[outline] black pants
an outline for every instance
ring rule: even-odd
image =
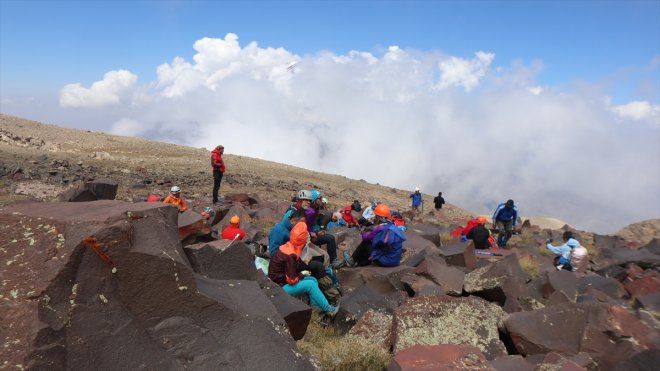
[[[333,235],[327,234],[317,235],[316,241],[312,241],[315,245],[320,246],[325,244],[330,259],[330,263],[334,262],[337,257],[337,250],[335,238]]]
[[[218,194],[223,176],[223,172],[222,172],[218,170],[214,170],[213,173],[214,180],[213,193],[213,202],[217,202],[218,200]]]
[[[372,249],[372,243],[369,241],[362,241],[355,250],[352,255],[353,259],[358,266],[366,266],[371,264],[371,261],[369,259]]]

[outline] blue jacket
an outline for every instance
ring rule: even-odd
[[[372,206],[368,206],[370,207],[365,208],[362,214],[362,217],[365,219],[370,219],[375,217],[375,215],[373,211],[373,207]]]
[[[326,226],[326,231],[329,231],[334,228],[342,226],[346,226],[346,222],[342,219],[337,220],[339,221],[330,221]]]
[[[548,243],[546,247],[548,249],[556,255],[560,255],[569,262],[571,258],[571,251],[572,249],[580,246],[579,242],[571,237],[569,240],[562,245],[556,247]]]
[[[518,218],[518,211],[517,206],[514,205],[512,208],[505,207],[505,203],[500,203],[496,209],[493,215],[493,224],[495,225],[497,221],[507,222],[512,221],[513,226],[515,226]]]
[[[370,233],[362,234],[363,241],[370,241],[372,244],[372,249],[369,260],[376,262],[385,267],[392,267],[400,265],[401,258],[403,251],[403,243],[406,239],[402,230],[390,223],[382,224],[373,229]]]
[[[412,198],[412,206],[415,207],[420,206],[422,203],[423,202],[421,193],[417,192],[413,193],[408,197]]]
[[[273,257],[275,253],[279,247],[289,241],[290,237],[291,230],[293,226],[288,218],[281,221],[275,225],[269,234],[268,240],[269,250],[269,256]]]

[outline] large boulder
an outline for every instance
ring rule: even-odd
[[[394,342],[393,349],[395,353],[414,345],[465,344],[472,345],[480,349],[488,359],[493,359],[507,354],[504,344],[500,341],[498,329],[502,326],[506,314],[496,305],[476,297],[427,296],[410,298],[394,311]]]
[[[179,243],[176,210],[160,203],[128,203],[116,201],[94,201],[87,203],[21,203],[0,211],[0,224],[8,241],[0,266],[3,279],[0,325],[4,337],[11,339],[0,351],[0,356],[8,367],[36,369],[143,369],[146,365],[155,369],[312,369],[311,363],[299,354],[291,336],[265,317],[249,316],[237,308],[233,309],[199,292],[196,280]]]
[[[178,213],[178,223],[179,239],[182,241],[190,240],[197,237],[208,236],[211,232],[211,228],[206,219],[200,214],[191,210],[188,210],[182,213]]]
[[[441,248],[440,255],[444,257],[448,265],[463,267],[468,271],[470,271],[476,268],[476,255],[474,246],[471,241],[469,242],[457,242]]]
[[[511,255],[501,260],[466,274],[464,284],[464,289],[467,293],[474,294],[492,302],[495,302],[502,306],[505,311],[509,313],[526,310],[532,310],[540,307],[540,294],[531,286],[526,283],[530,280],[530,276],[522,270],[518,261],[516,255]]]
[[[457,296],[461,296],[463,289],[463,285],[465,274],[464,272],[454,267],[447,266],[446,263],[438,258],[434,258],[426,257],[415,269],[415,274],[422,276],[431,280],[441,287],[446,294]]]
[[[438,345],[414,345],[401,351],[394,356],[387,371],[397,371],[448,370],[496,371],[491,367],[481,351],[476,347],[469,345],[442,344]]]
[[[505,321],[505,326],[515,347],[519,353],[524,355],[543,354],[553,351],[569,356],[584,352],[593,357],[601,369],[609,369],[632,355],[645,349],[657,347],[658,335],[633,317],[621,307],[592,303],[566,303],[528,312],[513,313]]]
[[[183,248],[194,271],[204,276],[218,280],[229,280],[234,279],[251,280],[256,281],[259,277],[257,270],[254,264],[254,258],[248,246],[240,241],[220,240],[186,246]]]
[[[118,184],[116,181],[109,179],[98,179],[75,185],[69,189],[61,193],[58,197],[61,202],[86,202],[100,200],[114,200],[116,196],[118,188]]]
[[[350,330],[348,335],[358,337],[368,341],[368,343],[377,345],[389,352],[392,345],[392,320],[394,316],[371,309],[366,311],[357,322]]]
[[[340,331],[344,333],[351,329],[358,321],[362,316],[370,310],[378,311],[390,315],[399,304],[396,294],[387,296],[378,293],[366,285],[362,285],[343,298],[338,313],[335,318],[335,324]]]

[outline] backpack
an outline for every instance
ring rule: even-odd
[[[400,231],[396,226],[392,224],[388,224],[386,228],[381,229],[374,237],[372,243],[372,247],[384,250],[389,251],[390,247],[404,242],[406,238],[401,238]]]

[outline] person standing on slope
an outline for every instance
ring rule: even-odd
[[[441,210],[444,203],[445,205],[445,201],[443,197],[442,196],[442,192],[440,192],[439,191],[438,196],[435,197],[433,201],[434,202],[435,212],[436,217],[439,217],[441,214]]]
[[[517,222],[518,214],[518,210],[513,200],[509,199],[504,203],[500,203],[493,214],[493,224],[499,230],[497,242],[500,247],[505,247],[512,234]]]
[[[218,194],[225,169],[225,164],[222,158],[222,154],[224,153],[224,145],[218,145],[211,153],[211,161],[213,173],[214,182],[213,189],[213,204],[219,203]]]
[[[415,187],[415,192],[409,195],[409,198],[413,199],[412,200],[412,209],[416,212],[420,211],[419,210],[419,206],[423,206],[423,201],[422,196],[418,187]]]

